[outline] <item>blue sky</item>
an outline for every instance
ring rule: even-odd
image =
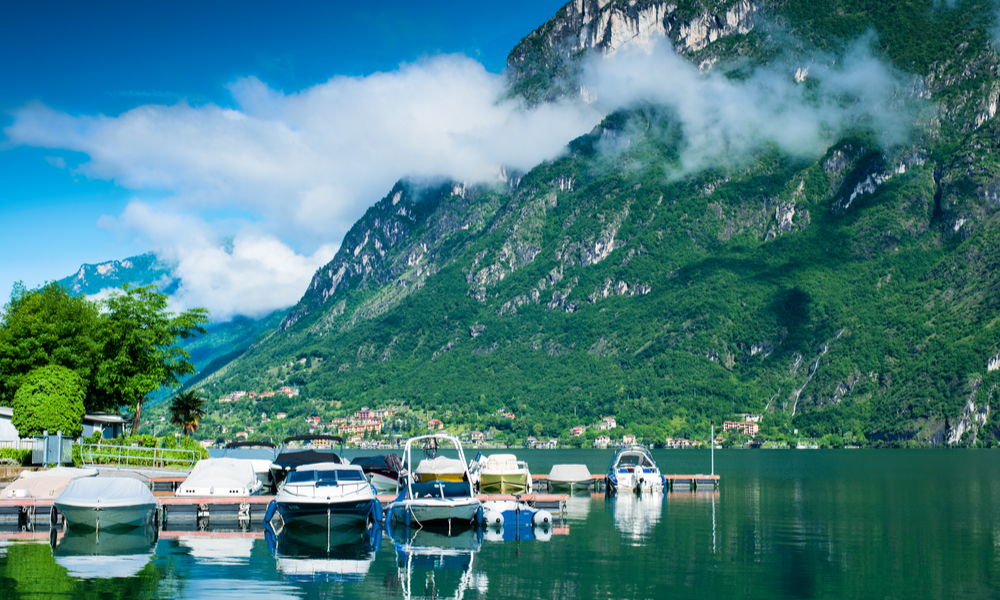
[[[315,233],[296,236],[296,221],[265,227],[276,220],[264,200],[255,197],[244,206],[230,182],[218,189],[203,185],[216,175],[185,179],[192,166],[178,165],[177,171],[148,176],[149,163],[129,164],[129,155],[150,151],[128,136],[136,129],[119,126],[120,117],[146,104],[161,108],[156,118],[206,120],[204,106],[248,112],[277,99],[282,102],[307,90],[316,90],[334,76],[350,76],[356,83],[376,73],[398,73],[401,64],[427,66],[404,71],[411,82],[427,76],[431,83],[465,81],[496,85],[486,74],[501,72],[508,53],[521,38],[553,15],[564,2],[547,0],[382,2],[114,2],[88,3],[15,0],[5,3],[0,68],[0,129],[0,220],[5,226],[0,241],[0,294],[6,300],[14,280],[33,286],[71,274],[82,263],[98,262],[171,246],[174,258],[187,256],[184,239],[171,245],[173,232],[204,226],[207,235],[252,232],[258,240],[283,242],[300,272],[309,271],[337,246],[343,224],[355,218],[356,206],[339,214],[326,239]],[[359,93],[369,99],[392,87],[373,84]],[[216,277],[204,286],[225,295],[225,284]],[[217,312],[254,312],[222,303]],[[157,229],[149,224],[175,221],[179,229]],[[472,61],[434,61],[458,53]],[[273,195],[287,194],[289,187],[275,184]],[[212,194],[233,194],[228,201],[217,201]],[[192,282],[204,273],[192,265]],[[167,109],[180,105],[190,108],[175,114]],[[368,205],[380,198],[376,194],[362,201]],[[247,243],[248,256],[260,249]],[[215,264],[203,257],[197,265]],[[417,173],[424,165],[409,166]]]

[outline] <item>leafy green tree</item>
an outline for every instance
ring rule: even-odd
[[[29,290],[20,282],[15,284],[10,300],[0,315],[0,405],[10,405],[28,373],[37,368],[49,365],[59,365],[74,371],[84,382],[85,388],[91,388],[100,354],[98,335],[100,320],[97,306],[83,298],[71,296],[65,288],[57,283],[50,283],[38,289]],[[110,407],[97,403],[97,395],[88,393],[85,403],[87,409],[98,410]]]
[[[85,413],[84,404],[85,389],[83,379],[71,369],[56,365],[48,365],[31,371],[23,380],[22,384],[14,396],[12,422],[21,436],[30,436],[39,435],[46,430],[54,433],[60,431],[66,436],[77,437],[82,433],[82,419]]]
[[[200,396],[196,390],[187,390],[176,395],[173,399],[170,406],[171,422],[181,427],[186,437],[198,430],[199,422],[206,414],[205,407],[205,399]]]
[[[120,293],[115,293],[102,302],[103,312],[100,333],[103,358],[97,373],[97,383],[106,398],[116,398],[120,404],[134,405],[132,432],[138,431],[145,397],[161,387],[178,385],[180,376],[194,373],[189,353],[175,345],[179,340],[205,332],[203,325],[208,323],[208,309],[194,308],[178,314],[167,312],[167,295],[156,292],[156,286],[133,287],[125,284]]]

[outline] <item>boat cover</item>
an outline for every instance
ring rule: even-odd
[[[414,473],[419,475],[464,475],[466,472],[466,466],[461,460],[440,456],[433,459],[422,459]]]
[[[512,454],[494,454],[487,457],[486,469],[495,472],[510,472],[519,470],[520,468],[517,463],[517,457]]]
[[[95,469],[58,467],[42,471],[23,471],[18,478],[3,490],[3,498],[51,498],[58,497],[73,480],[82,477],[96,477],[99,472]]]
[[[344,462],[334,450],[301,449],[303,450],[287,450],[282,452],[273,462],[273,467],[279,469],[287,471],[294,469],[301,465],[313,463],[323,463],[327,462],[342,463]]]
[[[350,464],[361,466],[366,473],[373,472],[383,473],[388,475],[397,476],[402,469],[402,463],[400,457],[394,453],[387,455],[382,455],[359,457],[350,460]]]
[[[141,480],[122,477],[93,477],[75,479],[57,499],[58,504],[81,507],[110,507],[131,506],[156,503],[154,496],[146,485]]]
[[[587,466],[582,464],[561,464],[559,465],[554,465],[551,470],[549,476],[549,481],[558,482],[588,482],[592,479],[591,474]]]
[[[228,490],[248,490],[252,492],[260,487],[254,466],[254,461],[247,459],[220,458],[216,459],[206,459],[199,461],[177,491],[177,495],[200,494],[212,489],[219,490],[220,494]]]

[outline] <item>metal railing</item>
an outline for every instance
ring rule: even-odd
[[[104,444],[79,444],[80,454],[82,463],[87,466],[112,465],[135,468],[140,467],[166,468],[168,464],[172,467],[191,468],[200,458],[200,452],[194,450],[153,448],[133,446],[119,446]]]
[[[34,450],[37,446],[39,448],[44,444],[44,440],[30,439],[23,439],[19,440],[12,440],[0,441],[0,449]]]

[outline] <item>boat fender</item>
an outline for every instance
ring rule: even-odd
[[[504,517],[502,511],[486,510],[484,513],[484,521],[487,526],[503,527],[504,523]]]
[[[546,527],[535,527],[532,531],[534,538],[538,541],[546,542],[551,540],[552,533],[550,529]]]
[[[277,505],[275,500],[271,500],[268,505],[264,517],[264,523],[270,523],[277,509]]]
[[[547,511],[543,510],[539,510],[534,513],[532,518],[532,522],[534,526],[538,527],[539,526],[545,527],[551,525],[552,519],[552,515]]]
[[[50,510],[50,525],[55,528],[58,524],[58,509],[53,505]]]

